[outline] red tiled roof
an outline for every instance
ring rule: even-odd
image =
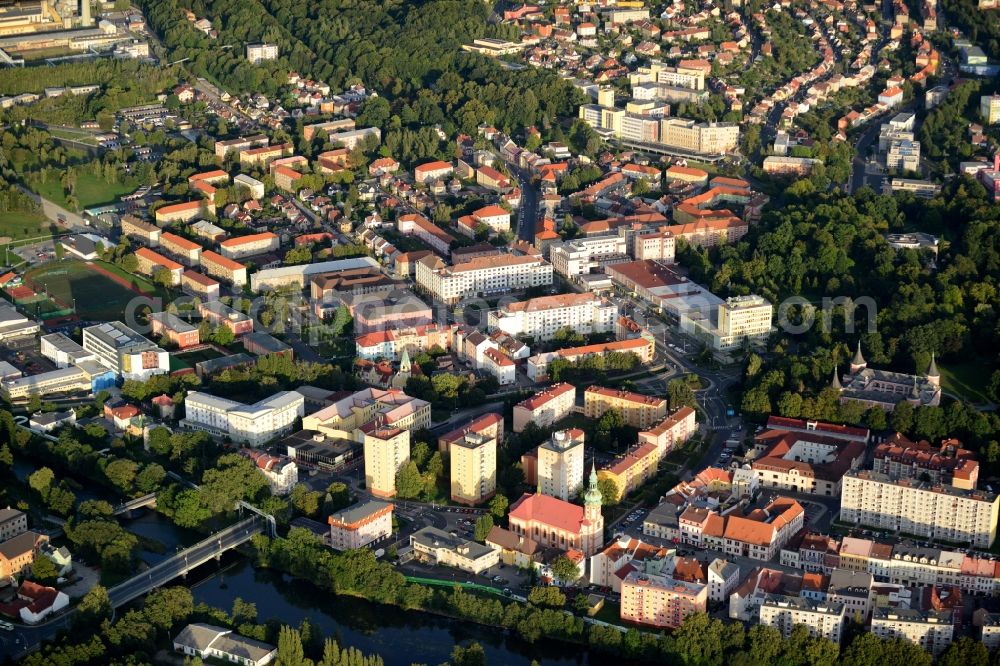
[[[513,521],[534,522],[566,531],[572,533],[579,533],[584,520],[584,507],[550,496],[541,494],[530,494],[526,493],[510,507],[509,518]]]

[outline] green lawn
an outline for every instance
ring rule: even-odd
[[[26,239],[51,236],[54,225],[40,212],[24,212],[14,211],[12,212],[0,212],[0,237],[14,241]]]
[[[194,368],[196,363],[221,357],[224,355],[212,348],[206,348],[188,352],[179,352],[171,355],[170,359],[171,363],[171,370],[186,368]]]
[[[47,131],[54,137],[58,138],[67,139],[90,145],[97,146],[97,141],[94,135],[90,132],[83,130],[73,130],[65,128],[49,127]]]
[[[985,371],[982,364],[968,362],[956,365],[952,364],[945,365],[938,363],[939,371],[942,376],[942,383],[944,390],[958,395],[969,401],[979,403],[986,403],[991,402],[986,394],[986,383],[989,379],[989,373]]]
[[[136,292],[98,272],[90,265],[82,261],[68,260],[50,263],[28,271],[25,276],[27,282],[39,291],[46,290],[59,304],[72,305],[75,300],[77,314],[84,319],[103,321],[121,320],[129,302],[139,296]],[[144,293],[155,294],[157,290],[145,280],[122,272],[133,286]]]
[[[88,172],[82,172],[78,174],[76,189],[76,197],[79,203],[78,211],[86,208],[115,202],[123,195],[133,192],[137,187],[136,181],[130,179],[119,183],[110,183],[100,177]],[[69,208],[61,184],[58,179],[53,178],[48,182],[38,184],[36,189],[39,195],[65,208]]]

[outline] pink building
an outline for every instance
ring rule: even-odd
[[[708,597],[708,586],[703,584],[679,580],[667,576],[647,574],[632,570],[622,582],[620,616],[624,620],[659,627],[678,627],[689,615],[706,612]]]

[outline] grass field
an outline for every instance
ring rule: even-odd
[[[25,239],[51,236],[51,228],[53,224],[40,212],[0,212],[0,237],[9,238],[13,241]]]
[[[102,178],[87,172],[80,172],[77,177],[76,196],[80,206],[79,210],[116,201],[123,195],[133,192],[137,187],[136,182],[129,180],[119,183],[109,183]],[[39,195],[65,208],[69,208],[60,183],[57,179],[53,178],[48,183],[40,183],[36,188]]]
[[[121,320],[127,304],[140,293],[155,294],[156,289],[146,281],[123,272],[129,282],[135,286],[136,290],[130,289],[95,270],[93,266],[81,261],[63,261],[48,264],[28,271],[25,278],[40,291],[44,289],[59,303],[70,305],[75,301],[77,314],[83,319],[99,321]],[[102,264],[107,269],[115,268]]]
[[[985,390],[989,375],[982,365],[974,363],[952,364],[943,365],[939,361],[938,365],[942,378],[943,389],[947,392],[956,394],[971,402],[980,403],[986,403],[990,402]]]

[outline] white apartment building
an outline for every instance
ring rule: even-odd
[[[163,374],[169,371],[169,353],[120,322],[106,322],[83,329],[83,349],[93,354],[98,362],[124,379],[132,379],[143,381],[156,374]]]
[[[650,115],[641,115],[633,113],[627,113],[622,117],[621,124],[621,137],[626,140],[647,143],[657,143],[659,140],[660,124],[658,117]]]
[[[720,558],[715,558],[707,569],[707,580],[709,591],[709,600],[717,602],[726,602],[733,591],[740,584],[740,567],[736,564]]]
[[[418,286],[438,300],[448,304],[453,304],[467,298],[481,297],[553,284],[552,265],[541,258],[523,255],[502,254],[478,257],[449,267],[435,257],[426,257],[416,264],[416,281]]]
[[[551,438],[538,447],[537,469],[538,493],[558,498],[567,502],[583,487],[585,446],[583,431],[576,429],[558,431],[552,434]]]
[[[840,603],[822,603],[806,598],[767,593],[759,609],[759,624],[778,628],[784,637],[788,637],[795,626],[800,624],[806,626],[812,636],[825,638],[839,645],[846,622],[845,606]]]
[[[713,155],[720,155],[734,150],[739,140],[739,124],[724,122],[698,122],[688,119],[672,117],[662,119],[660,125],[660,142],[668,147],[686,152]]]
[[[489,330],[501,330],[513,336],[529,336],[538,341],[550,340],[557,331],[567,326],[582,334],[601,333],[613,330],[617,315],[617,308],[613,303],[589,293],[570,293],[536,298],[506,305],[489,313]]]
[[[298,482],[298,466],[290,459],[283,456],[273,456],[261,450],[243,448],[240,453],[254,462],[258,468],[268,480],[273,495],[281,496],[288,495]]]
[[[633,256],[636,260],[648,260],[661,261],[667,263],[675,263],[676,241],[673,233],[669,231],[657,231],[640,234],[636,234],[633,238],[633,244],[632,248]]]
[[[921,153],[920,142],[903,139],[891,141],[886,156],[886,167],[891,170],[908,171],[920,171],[920,157]]]
[[[773,305],[761,296],[753,295],[731,297],[714,307],[710,305],[704,308],[692,309],[680,315],[680,325],[681,329],[705,341],[713,350],[724,351],[737,349],[746,343],[752,343],[765,340],[771,333],[773,314]]]
[[[687,88],[695,90],[703,90],[705,87],[704,71],[700,70],[674,67],[665,67],[658,70],[656,75],[657,79],[657,83],[672,86]]]
[[[902,638],[921,647],[935,656],[943,652],[952,641],[954,633],[953,616],[947,612],[925,611],[903,608],[881,607],[874,610],[870,631],[882,640]]]
[[[327,521],[330,526],[329,546],[340,551],[361,548],[390,535],[392,531],[392,516],[394,505],[380,500],[370,500],[354,504],[329,516]]]
[[[290,431],[304,414],[304,396],[294,391],[282,391],[250,405],[198,391],[191,391],[185,398],[185,419],[181,421],[182,426],[205,431],[221,437],[229,437],[234,441],[254,446],[259,446]]]
[[[1000,506],[1000,496],[981,490],[965,490],[946,485],[926,483],[911,479],[894,479],[884,474],[866,470],[850,472],[843,477],[841,499],[841,520],[874,527],[888,531],[899,531],[909,534],[960,543],[967,543],[979,548],[989,548],[995,539]]]
[[[628,261],[626,239],[616,234],[610,234],[576,239],[550,246],[549,257],[554,271],[568,278],[598,271],[607,261],[616,262]]]
[[[277,44],[259,43],[251,43],[246,46],[246,59],[253,64],[259,64],[260,62],[278,59],[279,51]]]
[[[533,423],[541,428],[547,428],[569,415],[574,409],[576,397],[576,387],[567,383],[558,383],[515,405],[513,412],[513,432],[518,433],[523,432],[529,423]]]

